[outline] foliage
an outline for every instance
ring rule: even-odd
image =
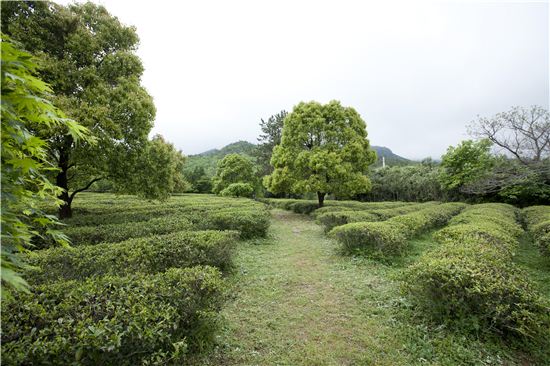
[[[183,269],[175,268],[153,275],[148,274],[125,277],[107,276],[86,280],[82,282],[70,281],[35,287],[32,294],[22,294],[2,304],[2,360],[7,364],[79,364],[88,365],[109,364],[123,365],[180,363],[184,361],[188,350],[202,349],[212,343],[217,314],[225,299],[225,285],[217,269],[209,267],[194,267]]]
[[[246,197],[251,198],[254,193],[254,187],[249,183],[232,183],[220,192],[220,196],[237,197]]]
[[[365,123],[354,109],[349,107],[342,107],[338,101],[332,101],[325,105],[315,102],[299,103],[285,119],[281,144],[274,148],[271,163],[275,169],[272,174],[264,178],[264,184],[268,190],[274,193],[283,192],[303,193],[308,192],[317,192],[320,207],[327,193],[343,194],[350,195],[367,192],[370,188],[370,182],[364,174],[376,158],[375,153],[370,149]]]
[[[435,205],[435,202],[428,202],[430,203],[418,204],[403,204],[400,206],[393,206],[389,208],[384,208],[384,206],[365,207],[358,209],[334,210],[324,211],[316,215],[318,221],[325,226],[325,230],[328,232],[335,227],[354,222],[381,221],[397,216],[411,213],[423,208]]]
[[[257,146],[247,141],[238,141],[227,145],[220,149],[212,149],[199,154],[188,156],[186,164],[184,168],[184,174],[187,174],[197,168],[203,168],[207,177],[210,179],[215,175],[219,161],[229,154],[238,154],[246,157],[254,162],[256,158],[256,152]]]
[[[219,193],[233,183],[253,183],[255,179],[255,175],[253,163],[250,160],[243,156],[238,154],[228,154],[218,164],[216,174],[213,179],[213,193]]]
[[[494,159],[490,151],[492,143],[486,139],[475,142],[471,140],[462,141],[457,147],[450,146],[447,151],[442,157],[440,180],[441,184],[448,190],[456,190],[460,191],[463,187],[485,176],[494,164]]]
[[[191,184],[191,188],[193,192],[198,193],[210,193],[212,189],[212,185],[211,180],[207,175],[204,167],[200,166],[196,166],[192,169],[184,169],[183,172],[185,179]]]
[[[260,128],[262,132],[257,140],[259,143],[255,149],[254,154],[258,167],[258,174],[262,177],[272,173],[273,169],[270,163],[274,147],[281,143],[282,132],[284,123],[284,120],[289,113],[283,109],[282,111],[269,117],[267,121],[261,119]]]
[[[430,206],[408,214],[396,216],[385,221],[381,222],[361,222],[351,223],[339,226],[330,231],[329,235],[335,237],[340,243],[344,252],[351,253],[359,251],[367,251],[372,255],[380,257],[389,257],[402,254],[407,246],[407,241],[417,235],[431,228],[443,225],[462,210],[467,205],[460,203],[446,203],[441,205]]]
[[[182,171],[185,162],[185,158],[182,153],[174,148],[173,144],[166,142],[162,136],[156,134],[146,145],[144,150],[140,155],[140,163],[133,165],[133,170],[124,172],[132,177],[132,185],[120,188],[123,192],[125,190],[131,193],[146,197],[154,197],[160,199],[167,199],[172,192],[183,192],[189,189],[189,183],[185,181]]]
[[[134,52],[138,43],[138,37],[134,28],[122,25],[118,19],[110,15],[104,7],[90,3],[70,5],[66,7],[51,2],[2,2],[2,31],[23,44],[26,49],[41,58],[41,75],[51,86],[55,96],[54,103],[66,112],[68,116],[89,128],[97,143],[93,144],[85,143],[76,144],[74,137],[63,128],[38,129],[39,136],[49,142],[48,149],[49,155],[56,158],[56,184],[65,190],[60,196],[64,202],[59,211],[61,217],[71,217],[71,204],[76,194],[90,187],[94,182],[107,177],[118,185],[134,191],[141,187],[130,187],[134,181],[126,171],[141,172],[134,167],[141,162],[141,153],[147,150],[147,137],[153,125],[155,110],[152,98],[140,84],[140,78],[144,68]],[[146,190],[143,194],[164,196],[162,189],[171,187],[169,182],[153,190]]]
[[[68,118],[49,101],[51,89],[48,85],[35,76],[37,71],[36,60],[29,54],[19,49],[20,46],[2,34],[1,51],[2,66],[1,71],[1,120],[1,192],[2,200],[1,233],[2,237],[1,260],[2,296],[8,295],[12,290],[26,290],[27,284],[18,273],[24,264],[15,254],[32,247],[31,240],[34,236],[41,236],[43,240],[52,241],[67,245],[67,239],[59,230],[56,218],[44,212],[44,207],[53,207],[60,204],[56,197],[62,193],[61,188],[54,185],[48,178],[48,173],[56,169],[48,152],[48,143],[36,135],[36,130],[54,130],[61,129],[75,141],[81,141],[88,138],[86,129]]]
[[[165,271],[172,267],[185,268],[200,265],[207,265],[219,268],[222,272],[231,269],[233,249],[239,233],[232,231],[198,231],[194,232],[180,231],[167,234],[127,240],[119,243],[105,243],[92,246],[81,246],[68,249],[56,248],[30,253],[28,259],[33,268],[28,272],[31,284],[50,283],[61,280],[83,280],[89,277],[97,277],[107,275],[127,276],[136,273],[145,273],[152,274]]]
[[[428,254],[407,270],[403,277],[406,283],[405,289],[415,304],[436,321],[442,323],[449,323],[472,332],[496,332],[500,334],[515,336],[524,341],[540,343],[550,326],[549,308],[535,289],[526,274],[512,262],[512,256],[518,244],[518,238],[522,231],[518,229],[516,218],[517,211],[514,207],[502,204],[484,204],[472,206],[452,220],[450,226],[439,231],[433,237],[443,245]]]
[[[444,245],[430,253],[408,270],[404,277],[407,283],[406,289],[417,305],[435,320],[442,323],[451,323],[455,326],[471,331],[478,332],[496,331],[504,335],[513,335],[527,338],[532,337],[537,342],[543,341],[544,334],[547,334],[549,321],[548,314],[549,309],[528,279],[527,275],[502,254],[498,248],[480,245],[473,241],[457,241]]]
[[[528,230],[537,245],[545,255],[550,255],[550,206],[533,206],[523,209],[522,214]]]
[[[438,165],[425,162],[426,163],[404,166],[395,166],[375,169],[369,172],[368,176],[372,183],[372,188],[370,192],[359,196],[360,200],[379,201],[432,201],[437,200],[442,201],[449,198],[447,193],[442,188],[439,179],[440,169]]]

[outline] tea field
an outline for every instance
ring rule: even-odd
[[[318,210],[316,201],[281,199],[252,199],[186,194],[159,203],[128,196],[84,192],[74,203],[74,217],[64,221],[64,231],[72,240],[71,248],[51,247],[37,239],[35,250],[24,255],[30,266],[24,275],[32,287],[32,294],[19,293],[2,304],[2,357],[5,364],[164,365],[517,365],[541,365],[550,363],[550,277],[549,234],[550,206],[537,206],[521,210],[507,204],[491,204],[328,201]]]

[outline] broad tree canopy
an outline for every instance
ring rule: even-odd
[[[376,159],[376,153],[370,149],[365,123],[357,112],[352,107],[344,107],[336,100],[324,105],[314,101],[307,103],[303,102],[294,107],[293,111],[285,118],[281,144],[275,147],[271,161],[274,168],[273,173],[264,179],[264,186],[273,193],[291,192],[296,193],[317,192],[320,207],[327,193],[334,193],[342,195],[352,195],[369,191],[371,185],[369,180],[365,175],[369,167]]]

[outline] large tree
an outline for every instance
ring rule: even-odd
[[[267,120],[261,119],[260,128],[262,132],[257,139],[259,143],[254,154],[258,167],[259,167],[258,172],[261,177],[270,174],[273,170],[273,169],[270,163],[274,147],[281,143],[282,131],[285,117],[288,115],[288,111],[282,110],[282,111],[268,118]]]
[[[546,159],[550,158],[550,113],[546,110],[538,106],[533,106],[529,108],[513,107],[510,111],[499,113],[490,118],[480,118],[469,125],[469,133],[475,137],[488,139],[498,147],[516,159],[521,163],[527,165],[534,163],[538,163]]]
[[[316,192],[320,207],[323,206],[325,196],[329,193],[348,196],[369,191],[371,184],[366,175],[368,168],[376,159],[376,153],[370,149],[365,123],[357,112],[352,107],[344,107],[336,100],[324,105],[313,101],[308,103],[300,102],[285,119],[281,143],[275,147],[271,161],[275,171],[264,179],[264,186],[273,193],[289,192],[296,193]]]
[[[26,49],[41,59],[41,77],[51,85],[55,97],[53,102],[70,117],[90,129],[96,143],[76,144],[74,138],[65,132],[64,128],[36,130],[38,134],[48,141],[51,156],[55,159],[58,170],[55,179],[57,185],[64,190],[60,197],[64,202],[59,211],[60,217],[71,217],[71,202],[76,194],[88,188],[95,182],[106,177],[121,186],[130,185],[136,180],[128,176],[127,171],[139,171],[131,168],[140,162],[141,153],[147,149],[147,137],[152,127],[155,111],[152,98],[140,84],[140,79],[143,69],[140,59],[134,54],[139,40],[135,29],[121,24],[117,18],[110,15],[104,7],[90,3],[70,5],[66,7],[48,2],[2,2],[2,31],[22,43]],[[150,189],[149,196],[154,197],[164,193]]]
[[[219,161],[216,173],[212,180],[214,193],[219,193],[230,185],[236,183],[249,183],[253,185],[255,178],[254,166],[251,160],[239,154],[229,154]]]

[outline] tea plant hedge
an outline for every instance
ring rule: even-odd
[[[536,243],[544,254],[548,256],[550,255],[550,206],[534,206],[523,209],[522,214],[528,230]]]
[[[182,269],[175,268],[153,275],[147,274],[133,275],[128,277],[106,276],[82,281],[65,281],[36,287],[31,294],[20,293],[2,304],[2,360],[4,364],[108,365],[162,364],[185,361],[187,351],[201,349],[212,343],[217,316],[225,298],[226,288],[218,270],[211,267],[195,267]]]
[[[238,239],[238,231],[182,231],[168,234],[127,240],[116,244],[106,243],[89,246],[83,246],[68,248],[55,248],[29,253],[28,263],[35,268],[28,271],[27,280],[34,284],[39,283],[49,283],[60,280],[81,280],[94,276],[115,275],[125,276],[135,273],[147,273],[151,274],[164,271],[173,267],[185,268],[200,265],[207,265],[219,268],[222,272],[231,269],[233,250]]]
[[[2,360],[4,364],[123,365],[149,365],[186,364],[190,353],[198,352],[212,345],[218,326],[218,314],[227,296],[227,286],[222,275],[231,269],[233,252],[239,239],[266,235],[269,224],[269,214],[264,204],[249,199],[191,195],[172,197],[167,202],[148,202],[135,197],[83,193],[75,203],[75,217],[65,221],[65,231],[72,239],[72,248],[42,248],[47,244],[38,242],[35,251],[23,255],[32,266],[27,268],[25,275],[31,286],[31,293],[19,293],[13,298],[3,299],[1,316],[2,328]]]
[[[342,246],[343,251],[349,253],[359,251],[366,251],[377,256],[384,257],[398,255],[404,251],[407,245],[407,241],[420,233],[437,226],[443,225],[454,216],[464,209],[467,205],[462,203],[445,203],[440,205],[430,206],[408,214],[393,217],[385,221],[377,222],[359,222],[346,224],[335,228],[329,232],[330,236],[335,237]]]
[[[504,336],[514,336],[523,341],[546,342],[550,329],[550,309],[548,304],[536,290],[526,274],[512,260],[522,231],[516,219],[518,212],[514,207],[503,204],[480,204],[469,208],[451,220],[449,226],[438,231],[433,237],[442,245],[436,249],[426,254],[406,271],[404,289],[421,311],[440,323],[447,323],[476,332],[492,332]]]

